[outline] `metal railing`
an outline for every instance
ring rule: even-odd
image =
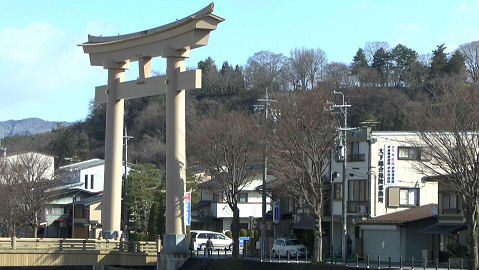
[[[110,240],[104,239],[100,240],[96,239],[78,239],[56,238],[19,238],[14,237],[10,238],[0,238],[0,250],[40,250],[44,249],[53,250],[99,250],[116,251],[133,252],[154,253],[159,252],[159,248],[160,244],[156,241],[150,241],[128,242],[121,240]]]

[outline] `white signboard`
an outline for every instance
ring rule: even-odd
[[[385,145],[384,149],[385,149],[384,157],[385,169],[385,184],[388,185],[392,185],[396,184],[396,180],[395,176],[396,174],[395,165],[397,161],[397,146],[393,145]]]

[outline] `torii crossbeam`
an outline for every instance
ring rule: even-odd
[[[136,98],[164,94],[166,93],[167,139],[166,173],[167,177],[166,204],[166,228],[165,243],[170,242],[170,252],[182,252],[189,247],[185,243],[184,203],[186,176],[185,129],[185,89],[201,88],[201,70],[185,71],[185,58],[189,57],[191,49],[207,45],[210,31],[215,30],[218,24],[225,20],[212,12],[215,5],[211,4],[194,14],[172,23],[155,28],[135,33],[108,37],[88,36],[88,42],[81,44],[85,53],[89,54],[91,66],[102,66],[108,70],[108,85],[96,87],[95,94],[95,103],[107,103],[106,120],[105,151],[105,176],[104,197],[102,213],[102,234],[104,238],[113,238],[120,234],[122,162],[122,138],[124,106],[124,99]],[[151,59],[158,56],[167,58],[167,76],[151,77]],[[139,75],[137,80],[124,82],[125,71],[134,60],[139,62]]]

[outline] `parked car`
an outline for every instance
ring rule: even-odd
[[[213,243],[214,249],[216,249],[220,248],[232,250],[233,248],[233,240],[228,237],[224,234],[219,232],[207,231],[192,230],[190,231],[193,241],[193,247],[195,250],[199,248],[199,249],[204,250],[206,247],[206,242],[210,236]]]
[[[301,243],[298,239],[292,238],[277,238],[274,243],[274,244],[272,248],[272,256],[275,257],[281,256],[282,257],[287,257],[287,256],[295,258],[296,256],[300,257],[304,257],[306,255],[306,251],[307,249],[305,245]]]

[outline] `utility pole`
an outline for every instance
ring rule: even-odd
[[[124,169],[125,172],[123,186],[123,232],[127,237],[127,232],[128,226],[127,228],[128,219],[126,203],[127,188],[128,168],[128,158],[127,160],[128,154],[128,142],[129,140],[135,138],[132,136],[128,136],[127,133],[127,129],[125,126],[124,131],[124,136],[123,136],[125,149],[124,158],[125,158]]]
[[[72,234],[71,238],[75,238],[75,209],[76,195],[73,195],[72,198]]]
[[[339,91],[334,90],[333,93],[342,96],[342,104],[337,105],[330,103],[332,107],[331,109],[338,109],[343,121],[343,127],[338,130],[343,131],[342,136],[342,145],[341,149],[342,163],[342,196],[343,194],[342,203],[342,243],[341,247],[342,251],[342,259],[346,262],[347,252],[347,213],[348,209],[347,205],[348,193],[348,181],[346,168],[347,166],[347,131],[354,129],[355,128],[347,128],[347,109],[352,106],[345,103],[345,98],[343,93]]]
[[[262,216],[260,248],[261,250],[261,262],[266,257],[265,236],[265,230],[266,224],[265,226],[266,204],[266,195],[267,197],[266,190],[267,173],[268,161],[267,157],[268,149],[268,126],[267,126],[269,106],[270,106],[271,102],[276,102],[276,100],[269,99],[268,92],[268,86],[265,90],[265,99],[257,99],[258,102],[263,102],[265,104],[255,105],[255,109],[264,110],[265,119],[264,126],[265,130],[264,153],[264,164],[262,184]]]

